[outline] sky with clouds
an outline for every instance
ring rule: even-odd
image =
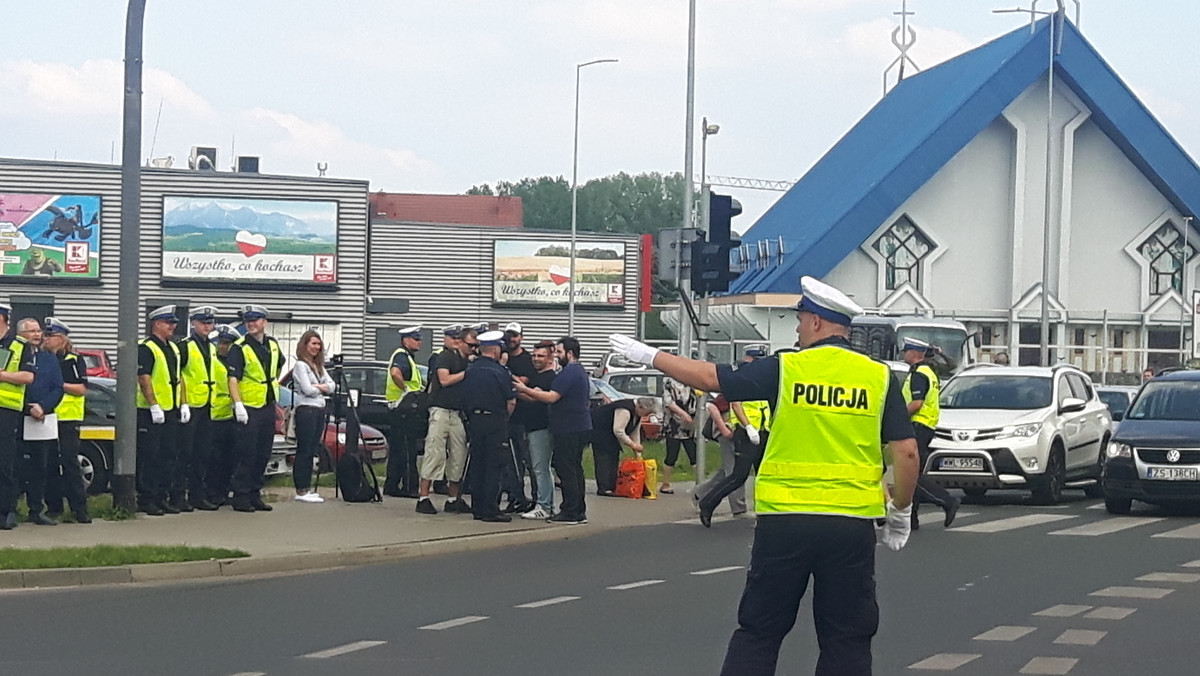
[[[618,172],[679,171],[683,169],[688,0],[203,0],[148,0],[145,27],[144,157],[173,155],[181,167],[192,145],[218,146],[223,169],[235,154],[261,156],[263,172],[315,175],[317,162],[328,163],[330,176],[369,179],[374,191],[458,193],[478,183],[571,173],[575,64],[596,58],[618,58],[620,63],[590,66],[582,71],[579,160],[580,182]],[[890,39],[902,0],[697,0],[696,129],[703,115],[722,127],[709,141],[708,173],[723,176],[795,180],[881,97],[883,69],[898,55]],[[0,61],[0,156],[101,162],[120,157],[124,0],[5,1],[5,39]],[[1200,155],[1200,69],[1190,40],[1200,21],[1200,3],[1177,0],[1082,0],[1082,31],[1188,151]],[[918,39],[910,55],[926,68],[1028,22],[1019,15],[995,15],[993,9],[1014,7],[1018,0],[907,0]],[[778,193],[733,190],[747,211],[734,225],[743,231],[778,197]]]

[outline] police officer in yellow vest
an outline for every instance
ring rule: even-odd
[[[390,412],[389,445],[390,449],[383,494],[394,497],[418,497],[418,477],[416,465],[419,440],[424,434],[423,425],[417,425],[418,418],[427,420],[428,410],[415,411],[399,406],[406,395],[423,391],[425,387],[415,357],[422,344],[421,325],[400,328],[401,347],[394,351],[389,362],[389,377],[386,384],[385,396]]]
[[[34,368],[32,352],[24,339],[10,332],[11,306],[0,302],[0,512],[4,513],[0,521],[0,530],[9,530],[18,526],[17,503],[20,490],[16,474],[16,461],[21,445],[21,429],[26,387],[32,383],[34,378]]]
[[[908,539],[911,498],[918,472],[917,449],[899,385],[887,365],[852,351],[848,338],[851,317],[862,310],[843,293],[810,277],[803,277],[797,329],[802,349],[745,364],[736,369],[670,355],[619,334],[609,337],[614,350],[637,362],[655,366],[671,377],[703,390],[723,392],[730,400],[773,402],[772,431],[755,485],[757,524],[747,580],[738,611],[739,626],[730,642],[721,674],[743,676],[774,675],[781,642],[791,629],[811,576],[814,586],[813,611],[820,652],[816,669],[817,676],[860,676],[872,674],[871,641],[879,623],[874,581],[875,519],[887,516],[881,539],[889,549],[899,550]],[[881,482],[884,467],[882,443],[889,444],[896,464],[893,500],[886,504]]]
[[[904,395],[913,424],[918,445],[921,471],[914,500],[911,522],[913,530],[919,528],[918,507],[921,502],[930,502],[939,506],[944,510],[944,527],[950,527],[962,502],[927,475],[927,464],[930,454],[930,446],[940,416],[940,383],[938,375],[926,359],[936,350],[926,342],[913,338],[906,338],[903,345],[903,359],[910,367],[910,371],[904,383]]]
[[[209,502],[218,508],[228,502],[231,479],[237,463],[237,442],[240,425],[235,421],[233,403],[230,393],[228,372],[226,365],[232,347],[242,336],[234,326],[223,324],[216,327],[208,336],[210,342],[216,345],[216,354],[211,363],[212,388],[210,410],[210,442],[209,465],[205,481]]]
[[[183,424],[183,432],[180,436],[180,448],[172,479],[171,504],[182,511],[189,512],[194,509],[212,511],[218,508],[208,500],[206,482],[211,444],[211,403],[213,384],[211,373],[212,363],[216,358],[216,347],[207,337],[213,330],[218,309],[212,306],[199,306],[190,312],[191,332],[180,344],[180,349],[188,355],[182,373],[185,390],[185,402],[191,419]]]
[[[86,366],[80,356],[74,352],[69,338],[70,326],[55,317],[47,317],[44,322],[44,349],[58,356],[63,379],[63,398],[54,411],[58,419],[58,450],[47,462],[45,497],[48,517],[55,518],[62,512],[64,496],[78,523],[92,523],[88,511],[81,467],[79,461],[80,440],[79,429],[84,416],[87,381]]]
[[[236,420],[243,426],[238,430],[237,449],[238,463],[230,483],[233,491],[232,509],[240,512],[271,511],[272,507],[263,501],[260,492],[263,485],[263,475],[270,458],[277,415],[278,381],[283,362],[282,353],[276,340],[266,334],[269,312],[262,305],[245,305],[239,313],[245,324],[246,333],[231,349],[227,360],[228,382]]]
[[[151,326],[151,335],[139,342],[138,353],[138,441],[137,464],[138,510],[155,517],[167,513],[178,514],[179,510],[168,502],[170,485],[179,443],[179,423],[186,410],[182,397],[181,373],[186,356],[172,339],[178,322],[174,304],[153,309],[148,316]]]

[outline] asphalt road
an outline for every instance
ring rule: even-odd
[[[0,673],[26,676],[67,674],[433,674],[715,674],[732,629],[753,533],[753,520],[724,520],[708,531],[694,524],[672,524],[607,533],[583,539],[303,575],[247,580],[3,593],[0,597],[8,621],[0,637]],[[928,522],[900,554],[878,549],[878,580],[882,622],[874,647],[876,675],[942,673],[971,676],[1017,673],[1168,676],[1200,673],[1194,629],[1200,619],[1200,561],[1200,518],[1145,510],[1127,518],[1109,517],[1096,501],[1079,499],[1054,508],[1024,506],[1015,498],[990,496],[985,504],[966,505],[952,530]],[[781,654],[780,673],[811,674],[817,652],[807,603]]]

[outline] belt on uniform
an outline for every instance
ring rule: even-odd
[[[470,412],[474,415],[485,415],[483,416],[499,415],[492,411],[480,409],[472,409]]]

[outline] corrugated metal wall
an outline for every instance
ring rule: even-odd
[[[370,227],[369,295],[373,298],[403,298],[411,302],[407,314],[367,314],[367,355],[374,355],[375,329],[386,327],[399,328],[416,323],[437,328],[456,322],[490,321],[503,325],[513,320],[522,323],[526,345],[540,339],[556,339],[566,334],[569,317],[565,306],[543,308],[493,307],[493,241],[501,239],[549,240],[569,244],[568,234],[561,231],[537,231],[451,225],[435,225],[375,221]],[[588,233],[580,233],[578,240],[626,243],[625,302],[619,309],[576,307],[576,336],[581,340],[582,362],[593,364],[608,347],[607,335],[615,331],[634,335],[637,325],[639,251],[637,236]],[[440,333],[435,333],[434,349],[440,349]]]
[[[350,356],[363,354],[364,338],[363,309],[366,272],[367,208],[367,181],[143,168],[140,267],[142,305],[160,300],[188,299],[195,304],[213,304],[227,312],[244,303],[262,303],[274,312],[291,313],[290,321],[342,325],[342,350]],[[293,290],[269,290],[244,286],[209,288],[173,285],[164,287],[160,284],[163,195],[204,195],[272,199],[318,199],[338,202],[338,232],[337,291],[316,291],[299,285]],[[50,283],[29,284],[0,280],[0,297],[29,296],[53,296],[55,315],[70,323],[77,346],[107,349],[115,358],[119,268],[120,169],[114,166],[0,159],[0,193],[101,194],[101,264],[100,285],[78,286]]]

